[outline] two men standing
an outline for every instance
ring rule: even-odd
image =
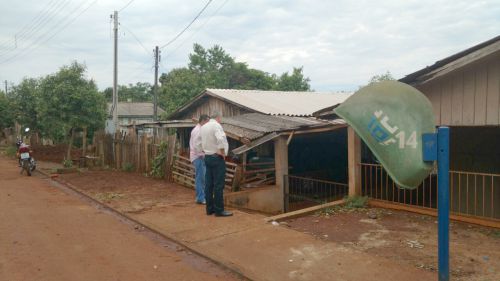
[[[195,166],[195,182],[197,197],[197,202],[206,202],[206,211],[207,215],[215,214],[215,216],[232,216],[232,213],[224,210],[223,194],[225,179],[226,168],[224,159],[227,154],[229,149],[227,139],[222,127],[220,124],[222,116],[220,112],[216,112],[211,115],[211,119],[207,122],[202,123],[202,116],[206,121],[206,115],[200,116],[199,123],[200,129],[194,128],[191,134],[190,147],[192,156],[194,151],[194,159],[191,160]],[[202,180],[198,180],[204,170],[205,174],[205,201],[201,201],[198,197],[199,183],[202,184]],[[204,157],[205,169],[197,167],[196,162],[200,157]],[[199,144],[201,140],[201,153]],[[195,157],[201,155],[202,152],[204,156]]]

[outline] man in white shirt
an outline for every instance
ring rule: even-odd
[[[215,214],[215,216],[232,216],[232,213],[224,210],[223,196],[226,168],[224,159],[228,152],[228,144],[226,136],[221,125],[220,124],[222,116],[220,112],[216,112],[211,115],[211,119],[205,125],[201,127],[201,133],[202,147],[205,154],[205,163],[206,169],[205,188],[206,210],[207,215]]]
[[[207,114],[200,115],[198,124],[195,126],[191,132],[190,139],[190,160],[194,166],[195,170],[195,185],[196,197],[195,201],[199,204],[206,204],[204,189],[205,189],[205,172],[204,153],[202,149],[201,136],[201,127],[210,120]]]

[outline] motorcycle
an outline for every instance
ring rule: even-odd
[[[20,147],[19,152],[21,164],[21,173],[22,175],[25,170],[27,174],[30,177],[32,173],[36,168],[36,162],[28,146],[23,146],[25,147]]]

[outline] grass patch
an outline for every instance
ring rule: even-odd
[[[325,208],[317,211],[315,214],[317,216],[328,216],[341,213],[347,213],[360,211],[361,212],[367,211],[366,210],[368,198],[367,196],[354,196],[352,197],[344,197],[345,203],[343,204]]]
[[[120,199],[124,197],[125,196],[123,194],[115,193],[110,192],[112,193],[100,193],[96,195],[96,199],[100,201],[108,201]]]
[[[349,209],[355,208],[353,209],[360,208],[365,208],[367,205],[368,197],[366,196],[352,196],[350,197],[346,197],[345,200],[346,201],[345,206],[347,208],[351,208]]]
[[[127,163],[129,162],[125,163],[124,163],[122,167],[122,170],[126,172],[131,172],[135,170],[135,165],[132,163]]]

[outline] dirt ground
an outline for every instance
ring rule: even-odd
[[[390,259],[397,263],[409,265],[432,272],[437,272],[437,223],[435,217],[390,210],[374,209],[338,210],[332,213],[325,212],[283,222],[283,226],[311,235],[326,243],[333,242],[350,249]],[[194,200],[192,190],[160,180],[145,177],[139,174],[116,171],[88,171],[81,174],[77,173],[60,175],[59,180],[73,184],[86,193],[115,208],[130,213],[139,214],[155,208]],[[450,226],[450,263],[452,280],[471,280],[494,281],[500,280],[500,230],[461,223],[452,222]],[[367,212],[376,213],[377,219],[368,218]]]
[[[62,163],[66,155],[68,146],[65,144],[60,144],[51,146],[49,145],[46,146],[36,145],[32,147],[34,154],[35,159],[43,161],[46,161],[58,163]],[[74,148],[71,152],[72,159],[78,159],[81,155],[81,149]]]
[[[139,213],[164,205],[189,201],[194,201],[193,191],[186,188],[157,179],[149,178],[134,172],[129,173],[125,172],[108,170],[110,171],[87,171],[82,174],[76,173],[59,175],[59,179],[72,184],[85,193],[102,202],[114,208],[127,213]]]
[[[356,210],[338,209],[286,221],[283,225],[298,231],[309,234],[323,241],[339,243],[346,247],[360,250],[374,255],[391,259],[398,263],[408,264],[431,271],[437,271],[437,218],[429,216],[400,211],[374,208]],[[450,225],[450,267],[452,280],[484,280],[495,281],[500,280],[500,230],[452,221]]]
[[[160,243],[132,225],[122,222],[117,218],[80,200],[74,196],[64,192],[56,185],[35,175],[31,177],[19,174],[15,161],[0,156],[0,243],[2,249],[0,253],[0,280],[38,280],[42,281],[77,280],[239,280],[236,276],[221,269],[211,262],[174,245]],[[117,176],[112,179],[117,180],[124,176]]]

